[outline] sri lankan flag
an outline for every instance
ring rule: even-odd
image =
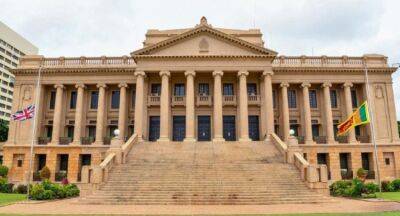
[[[343,135],[351,129],[355,127],[356,126],[366,124],[370,122],[369,114],[368,109],[368,105],[366,100],[360,107],[358,107],[356,111],[352,113],[350,117],[345,121],[338,125],[338,136]]]

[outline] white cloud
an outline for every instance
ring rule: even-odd
[[[0,17],[2,21],[37,45],[41,54],[48,56],[73,56],[126,55],[135,49],[140,48],[147,29],[156,28],[160,29],[192,27],[198,23],[201,16],[205,15],[213,26],[229,28],[254,28],[253,24],[262,30],[267,46],[285,55],[313,54],[318,55],[361,55],[365,53],[380,53],[388,56],[390,62],[400,62],[400,29],[396,23],[400,18],[398,11],[400,7],[400,1],[392,0],[323,0],[287,0],[279,1],[267,0],[199,0],[195,1],[175,0],[153,0],[141,1],[137,0],[127,1],[120,0],[110,1],[105,0],[89,1],[73,0],[65,1],[43,0],[0,0],[2,7]],[[393,75],[398,117],[400,120],[400,74]]]

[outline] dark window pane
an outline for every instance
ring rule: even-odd
[[[93,109],[97,109],[98,105],[98,96],[99,92],[98,91],[95,91],[91,92],[91,99],[90,108]]]
[[[330,92],[331,106],[332,108],[336,108],[338,107],[337,100],[337,94],[336,90],[331,90]]]
[[[357,94],[356,90],[352,90],[351,92],[352,106],[354,108],[358,107]]]
[[[52,136],[52,131],[53,127],[51,126],[46,126],[46,134],[48,138],[51,138]]]
[[[297,107],[296,92],[295,90],[288,90],[288,102],[289,108],[295,108]]]
[[[248,95],[257,95],[257,85],[254,83],[248,83],[247,86],[247,91]]]
[[[310,90],[309,93],[310,107],[313,108],[317,108],[317,95],[316,90]]]
[[[223,84],[223,95],[234,95],[233,84],[231,83],[227,83]]]
[[[276,103],[277,105],[276,98],[276,92],[274,89],[272,93],[274,94],[272,94],[273,96],[273,108],[276,108]]]
[[[317,124],[313,124],[312,127],[312,133],[313,137],[318,137],[319,135],[319,125]]]
[[[132,97],[131,100],[132,98],[131,104],[133,108],[135,105],[136,95],[136,91],[134,88],[132,91]]]
[[[120,95],[120,91],[112,91],[111,100],[111,108],[114,109],[118,109],[119,107]]]
[[[89,126],[88,129],[88,133],[89,137],[95,138],[96,134],[96,127],[94,126]]]
[[[199,90],[199,95],[207,95],[208,97],[209,93],[209,84],[207,83],[201,83],[199,84],[199,88],[198,92]]]
[[[174,95],[177,96],[184,96],[185,94],[185,85],[180,83],[179,84],[175,84],[174,89]]]
[[[74,126],[68,126],[67,129],[67,135],[69,138],[73,138],[74,134]]]
[[[72,91],[71,93],[70,104],[70,109],[75,109],[76,107],[77,96],[77,92],[76,91]]]
[[[157,96],[161,95],[161,84],[157,83],[156,84],[152,84],[151,87],[151,94],[153,95],[157,95]]]
[[[56,93],[55,91],[51,91],[50,96],[49,110],[50,109],[54,109],[55,105]]]

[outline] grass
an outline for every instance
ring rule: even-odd
[[[258,214],[250,215],[242,214],[244,215],[234,215],[237,216],[399,216],[400,212],[380,212],[378,213],[329,213],[309,214],[274,214],[272,215],[268,214],[262,215]],[[63,216],[106,216],[106,214],[63,214]],[[29,214],[1,214],[0,212],[0,216],[37,216],[39,215]],[[49,214],[45,216],[55,216],[57,215],[53,215]],[[119,216],[117,215],[112,215],[115,216]],[[149,216],[151,215],[146,215]],[[225,215],[220,215],[223,216]]]
[[[26,199],[26,195],[22,194],[14,194],[0,193],[0,206],[1,206],[13,203],[19,201],[25,200]]]
[[[376,193],[376,194],[378,198],[382,198],[386,200],[395,201],[400,201],[400,192],[383,192],[381,193]]]

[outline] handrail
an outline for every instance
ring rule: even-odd
[[[278,149],[282,154],[286,154],[288,148],[286,143],[285,143],[274,133],[271,134],[271,135],[273,143]]]
[[[122,152],[122,163],[125,163],[126,161],[126,157],[132,148],[134,143],[135,144],[137,142],[138,138],[137,134],[133,134],[122,146],[121,148]]]

